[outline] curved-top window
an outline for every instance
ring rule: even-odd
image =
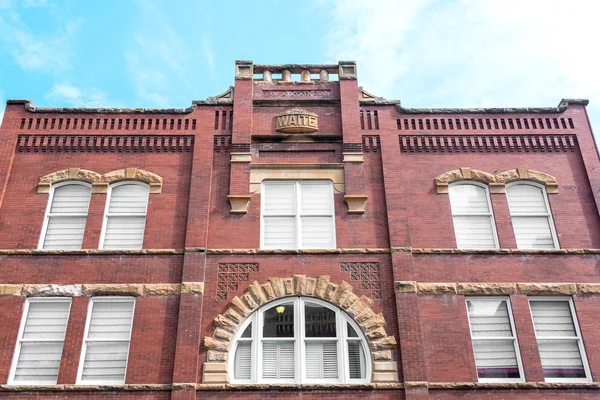
[[[81,182],[67,182],[52,186],[44,224],[38,248],[45,249],[76,250],[81,249],[86,223],[91,193],[91,185]]]
[[[498,242],[495,229],[495,225],[487,186],[474,183],[459,183],[450,186],[449,191],[457,248],[468,249],[489,249],[498,248]]]
[[[545,189],[543,186],[529,182],[525,183],[521,182],[509,185],[506,189],[511,218],[518,249],[553,249],[558,248],[558,242],[554,231],[554,227]]]
[[[115,184],[110,187],[103,229],[103,236],[101,242],[101,249],[111,249],[134,250],[142,248],[144,234],[149,191],[148,185],[137,182],[124,182]]]
[[[355,323],[337,307],[319,300],[299,297],[292,297],[270,303],[254,313],[241,327],[232,347],[234,356],[230,358],[230,378],[233,383],[364,383],[369,381],[370,373],[370,359],[367,342]]]

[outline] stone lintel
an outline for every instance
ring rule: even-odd
[[[344,152],[343,155],[343,162],[346,163],[364,163],[364,153],[362,152]]]
[[[252,160],[252,154],[248,152],[246,153],[238,152],[240,153],[233,152],[231,153],[230,154],[230,162],[233,163],[250,163]]]
[[[248,208],[251,201],[251,195],[228,195],[227,198],[230,204],[231,209],[230,210],[230,214],[245,214],[248,212]]]
[[[546,296],[600,295],[600,283],[535,283],[503,282],[488,282],[484,283],[476,282],[426,282],[404,281],[394,281],[394,289],[396,293],[416,293],[422,295],[498,295],[508,296],[513,294]]]
[[[178,283],[133,283],[111,284],[0,284],[0,296],[50,297],[66,297],[108,295],[133,296],[179,296],[181,293],[186,294],[191,293],[195,294],[203,292],[204,282],[187,282],[182,285]]]

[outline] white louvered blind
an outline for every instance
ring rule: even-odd
[[[240,342],[237,348],[235,358],[235,378],[240,380],[247,379],[251,379],[252,363],[251,346],[252,342]]]
[[[148,185],[128,184],[111,187],[109,206],[106,214],[103,249],[142,249],[146,218],[149,190]]]
[[[581,352],[582,348],[581,339],[571,309],[569,300],[559,301],[547,301],[530,299],[530,303],[540,357],[545,378],[550,379],[586,379],[586,372]]]
[[[127,299],[93,298],[92,303],[92,309],[88,321],[88,326],[81,372],[80,382],[95,382],[123,384],[125,380],[126,369],[133,316],[134,299]]]
[[[483,187],[472,184],[460,184],[449,187],[449,193],[456,239],[458,248],[473,249],[489,249],[498,247],[491,208],[487,189]]]
[[[516,344],[514,330],[511,323],[507,301],[502,299],[469,299],[467,303],[473,346],[479,379],[520,379],[519,365],[517,359]]]
[[[515,184],[507,187],[507,195],[511,217],[518,248],[527,249],[553,249],[557,247],[556,241],[552,231],[553,225],[550,211],[547,205],[547,200],[545,191],[540,187],[528,184]]]
[[[264,182],[263,206],[262,210],[263,230],[263,247],[280,249],[291,248],[335,248],[335,229],[333,199],[333,188],[331,182],[323,181],[304,181],[300,182]]]
[[[309,379],[338,379],[338,366],[337,343],[336,341],[325,341],[321,342],[315,341],[306,341],[305,346],[305,355],[306,377]]]
[[[81,249],[87,217],[91,193],[91,188],[86,185],[74,183],[60,186],[55,188],[52,195],[52,202],[48,211],[45,231],[41,246],[44,249]]]
[[[294,355],[295,341],[281,341],[277,342],[265,341],[263,342],[262,363],[262,375],[263,379],[295,379],[295,362]]]
[[[29,300],[26,315],[17,347],[16,363],[11,380],[17,384],[56,384],[61,360],[67,323],[71,301],[67,299],[55,299],[41,301]]]

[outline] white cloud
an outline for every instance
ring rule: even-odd
[[[204,35],[202,39],[202,51],[211,72],[215,72],[214,58],[214,54],[210,45],[210,43],[209,39],[207,35]]]
[[[359,79],[366,89],[378,95],[393,99],[401,99],[406,106],[555,106],[562,97],[582,97],[590,99],[589,111],[595,125],[600,133],[600,79],[595,78],[600,66],[600,57],[595,50],[600,32],[596,19],[600,11],[600,1],[575,0],[567,3],[557,0],[520,0],[488,1],[475,0],[429,1],[411,0],[399,1],[337,0],[333,12],[333,19],[328,38],[330,56],[338,59],[356,59],[359,63]]]
[[[122,102],[110,100],[107,93],[92,87],[87,87],[83,88],[72,85],[69,83],[58,83],[60,84],[55,84],[45,96],[46,98],[51,99],[53,103],[64,104],[71,107],[122,107]]]
[[[50,33],[36,34],[32,33],[32,29],[22,22],[17,9],[12,3],[4,1],[1,6],[6,6],[7,12],[0,16],[0,47],[5,49],[23,69],[39,72],[55,73],[69,69],[71,65],[71,45],[83,20],[77,19],[67,21],[54,31]],[[29,6],[35,6],[42,2],[29,2]]]

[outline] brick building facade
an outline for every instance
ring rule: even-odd
[[[237,61],[234,86],[221,95],[192,103],[188,109],[75,109],[37,108],[29,101],[9,100],[0,132],[0,397],[26,399],[102,399],[291,398],[498,399],[590,399],[599,397],[600,351],[600,220],[600,162],[583,100],[563,100],[553,108],[467,109],[415,109],[372,95],[358,86],[355,62],[328,65],[263,65]]]

